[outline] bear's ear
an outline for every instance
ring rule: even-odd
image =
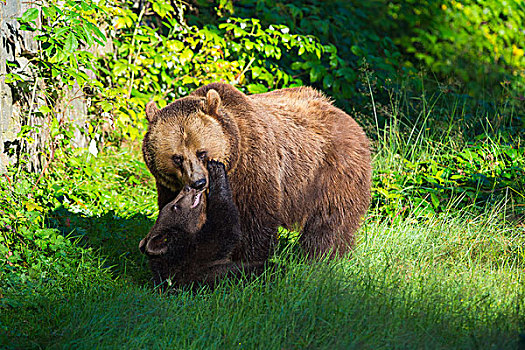
[[[212,115],[217,115],[221,103],[221,99],[217,91],[213,89],[211,89],[207,92],[206,99],[206,110],[207,114]]]
[[[158,256],[166,253],[168,249],[168,245],[165,237],[161,235],[158,235],[153,237],[146,237],[140,241],[139,246],[140,251],[145,254],[152,256]]]
[[[154,119],[156,115],[159,110],[154,101],[150,101],[146,106],[145,109],[146,115],[148,122],[152,122]]]

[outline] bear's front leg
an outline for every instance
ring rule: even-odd
[[[224,164],[216,161],[212,160],[208,162],[209,183],[209,193],[207,199],[207,222],[215,226],[220,225],[232,228],[235,226],[240,226],[239,211],[234,202],[232,192],[228,180]]]
[[[234,203],[232,193],[228,181],[224,164],[214,161],[209,161],[208,165],[209,179],[209,193],[207,197],[206,210],[206,221],[197,238],[196,245],[201,252],[205,255],[198,258],[205,260],[209,259],[216,260],[225,259],[229,258],[240,241],[241,237],[240,217],[238,209]]]

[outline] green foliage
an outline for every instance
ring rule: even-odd
[[[138,271],[137,275],[145,275],[147,271],[140,258],[133,262],[129,258],[131,251],[138,257],[137,238],[146,234],[153,222],[142,213],[154,213],[155,201],[150,200],[154,195],[146,167],[142,161],[133,160],[124,154],[98,159],[82,149],[65,158],[62,154],[50,169],[50,175],[38,180],[36,175],[14,170],[4,175],[0,186],[0,207],[2,211],[0,218],[0,287],[4,292],[25,293],[29,290],[45,295],[51,291],[77,290],[93,283],[105,283],[112,278],[112,271],[122,278],[126,270]],[[115,271],[107,268],[117,262],[122,264],[123,271]],[[100,249],[104,250],[104,261],[100,257]],[[11,299],[6,299],[2,302],[8,303]],[[126,159],[125,167],[121,164]]]
[[[525,7],[522,1],[513,0],[505,1],[457,1],[453,0],[441,1],[411,1],[388,2],[388,15],[393,20],[384,22],[385,28],[391,31],[395,44],[444,80],[448,80],[455,84],[462,83],[467,84],[468,91],[479,96],[483,93],[498,93],[501,84],[507,92],[504,96],[523,100],[525,76],[525,36],[522,29],[525,21]]]
[[[470,98],[461,98],[441,92],[426,95],[424,89],[418,97],[400,89],[399,93],[391,95],[389,106],[378,105],[385,113],[376,122],[376,126],[368,126],[369,134],[378,135],[375,144],[378,159],[387,158],[387,162],[374,162],[373,205],[384,215],[397,218],[415,214],[426,216],[431,216],[468,207],[471,212],[479,212],[502,203],[509,208],[508,217],[521,217],[525,212],[525,149],[523,145],[523,121],[512,107],[497,105],[489,112],[485,106],[473,105]]]
[[[107,143],[97,158],[82,149],[67,156],[62,155],[52,164],[51,171],[35,186],[35,176],[22,171],[9,173],[2,188],[2,244],[8,248],[6,260],[0,255],[0,344],[4,347],[96,347],[227,348],[241,345],[250,349],[264,343],[267,348],[295,347],[351,347],[390,348],[402,345],[408,348],[420,348],[430,344],[446,347],[495,346],[499,348],[516,348],[517,334],[523,330],[523,270],[525,263],[523,226],[502,219],[513,209],[511,204],[474,210],[460,206],[426,212],[416,208],[398,214],[394,209],[421,198],[452,183],[460,189],[478,186],[473,172],[495,177],[493,183],[520,191],[523,185],[523,150],[481,140],[476,144],[454,146],[451,137],[440,139],[446,146],[431,139],[440,136],[417,128],[409,139],[405,139],[401,128],[380,128],[385,136],[376,144],[374,205],[357,237],[357,245],[351,257],[330,262],[307,262],[300,256],[298,247],[282,245],[297,240],[297,234],[281,231],[281,245],[272,260],[279,272],[250,281],[223,280],[218,288],[165,295],[147,285],[149,272],[144,256],[138,252],[138,242],[151,228],[156,211],[154,183],[142,160],[139,146],[116,148]],[[402,194],[400,201],[383,197],[380,187],[390,194]],[[502,183],[505,174],[511,174],[509,182]],[[440,201],[447,197],[438,191]]]
[[[30,58],[37,70],[37,76],[45,81],[46,91],[53,101],[59,100],[59,96],[53,95],[60,93],[61,89],[70,88],[76,84],[81,87],[102,87],[101,83],[93,76],[88,76],[89,71],[95,72],[98,70],[96,57],[87,50],[96,44],[103,45],[106,41],[106,37],[99,28],[96,20],[105,13],[98,4],[90,0],[80,2],[68,0],[60,3],[53,1],[42,1],[37,3],[41,11],[36,8],[29,8],[19,20],[22,30],[35,32],[34,40],[40,43],[41,49],[36,57]],[[11,81],[24,80],[18,75],[13,72],[10,76]]]
[[[247,1],[239,1],[234,4],[234,15],[246,18],[258,18],[263,26],[285,25],[293,33],[307,35],[321,44],[321,52],[315,55],[302,55],[302,49],[298,52],[304,62],[297,60],[295,56],[288,53],[278,62],[282,69],[289,70],[305,84],[320,88],[336,98],[344,106],[349,107],[347,99],[359,99],[358,91],[362,86],[362,70],[372,69],[380,81],[384,83],[399,72],[402,63],[399,51],[388,36],[370,29],[370,14],[377,16],[378,7],[376,3],[364,2],[355,3],[351,1],[293,1],[279,2],[262,0],[257,2]],[[207,21],[201,18],[191,18],[196,22]]]
[[[326,262],[307,261],[285,250],[275,258],[280,271],[277,275],[268,273],[253,281],[237,281],[225,280],[214,290],[202,289],[196,292],[183,291],[172,295],[165,295],[129,282],[110,281],[103,287],[95,285],[63,295],[53,294],[26,308],[27,299],[18,306],[0,310],[0,324],[5,346],[16,348],[30,347],[91,349],[95,347],[217,349],[240,347],[251,349],[263,345],[268,349],[294,348],[372,348],[377,349],[438,347],[515,349],[525,320],[523,292],[524,238],[520,231],[499,225],[488,212],[485,218],[477,218],[466,215],[430,219],[418,224],[409,218],[394,225],[380,218],[370,218],[352,258]]]
[[[79,124],[70,109],[75,100],[80,99],[97,101],[97,94],[103,90],[104,86],[96,74],[100,68],[94,52],[106,43],[106,38],[101,28],[101,18],[107,15],[103,8],[103,2],[94,2],[90,0],[74,1],[50,1],[36,1],[37,8],[30,8],[18,19],[21,29],[33,32],[33,37],[39,47],[37,54],[27,54],[30,65],[22,69],[13,63],[7,65],[10,70],[6,80],[13,88],[31,94],[31,98],[26,109],[22,111],[22,120],[30,120],[30,124],[37,123],[41,125],[29,127],[25,124],[18,136],[24,150],[38,138],[43,143],[39,155],[44,173],[58,152],[70,152],[75,134],[87,134],[91,139],[96,138],[100,139],[97,128],[103,118],[91,118],[85,123]],[[18,158],[19,165],[26,163],[30,157],[23,151]],[[31,76],[27,76],[29,67]]]
[[[289,28],[283,25],[270,26],[266,29],[261,26],[259,20],[253,19],[248,20],[237,18],[231,18],[227,22],[219,25],[219,29],[224,29],[226,39],[224,43],[231,48],[236,58],[247,64],[242,74],[238,79],[240,83],[247,83],[246,88],[250,93],[260,93],[270,91],[278,88],[302,85],[301,81],[285,71],[280,63],[285,57],[295,59],[297,64],[307,63],[301,60],[309,58],[300,58],[300,56],[313,56],[320,57],[324,49],[317,41],[315,37],[290,34]],[[248,76],[243,75],[249,72]]]
[[[378,174],[374,182],[374,203],[381,212],[393,217],[411,215],[421,215],[432,216],[438,213],[460,207],[469,207],[473,210],[495,206],[498,201],[507,201],[510,205],[514,204],[523,205],[525,201],[525,182],[521,179],[525,178],[525,149],[506,145],[500,146],[490,145],[468,145],[457,153],[444,153],[431,156],[427,159],[416,159],[412,161],[399,157],[396,160],[395,172],[391,168]],[[512,210],[518,212],[518,207]]]
[[[56,102],[62,86],[76,83],[80,86],[89,85],[93,104],[90,111],[99,117],[92,120],[91,136],[101,133],[100,124],[109,121],[115,125],[116,134],[136,139],[144,127],[143,106],[153,98],[162,106],[204,84],[215,81],[229,82],[250,93],[262,92],[278,88],[306,84],[318,87],[337,99],[337,103],[349,110],[370,100],[366,95],[373,86],[392,88],[402,79],[409,79],[417,68],[426,67],[439,77],[438,88],[457,93],[464,91],[461,85],[468,84],[467,92],[480,96],[480,90],[502,96],[518,104],[522,96],[524,55],[520,24],[523,20],[523,6],[514,0],[499,8],[499,2],[406,2],[310,1],[240,1],[196,2],[197,8],[181,2],[153,1],[135,9],[131,3],[118,0],[95,3],[84,0],[58,5],[52,2],[42,3],[42,28],[37,30],[35,23],[38,13],[31,8],[21,19],[25,28],[38,31],[37,39],[43,43],[42,53],[32,61],[40,68],[42,79],[51,84],[50,94]],[[95,59],[88,48],[105,40],[103,32],[109,36],[112,51]],[[376,100],[388,102],[388,90],[374,89]],[[56,103],[49,103],[37,113],[54,113]],[[86,75],[89,70],[98,78],[91,81]],[[13,82],[22,78],[12,73]]]
[[[53,195],[57,188],[56,184],[46,189],[33,187],[34,182],[30,181],[30,177],[25,174],[21,181],[12,181],[8,175],[4,175],[7,181],[2,182],[0,189],[1,196],[0,205],[2,209],[0,220],[0,288],[6,293],[23,296],[29,294],[47,295],[48,291],[48,285],[52,285],[54,291],[65,292],[72,288],[71,281],[75,280],[75,286],[86,286],[95,281],[100,282],[108,280],[104,271],[100,269],[101,263],[98,258],[94,256],[91,249],[78,246],[76,241],[69,237],[72,231],[62,235],[57,229],[47,226],[46,217],[53,206],[58,204],[58,200]],[[0,308],[11,306],[16,302],[9,298],[2,298],[0,302]]]
[[[201,27],[186,25],[183,15],[186,8],[181,4],[174,7],[167,3],[160,5],[154,1],[150,7],[147,3],[138,16],[129,8],[122,6],[107,10],[114,14],[113,23],[116,33],[112,40],[119,55],[105,58],[103,71],[112,83],[109,95],[116,107],[117,123],[133,138],[138,136],[137,132],[143,123],[143,108],[152,97],[162,107],[172,100],[210,82],[222,81],[237,85],[251,94],[284,87],[303,85],[302,80],[294,75],[290,67],[283,66],[281,62],[293,60],[295,67],[308,66],[314,56],[318,61],[324,53],[336,59],[333,46],[323,46],[312,36],[292,34],[287,26],[279,25],[263,27],[257,19],[232,18],[217,25],[211,24]],[[308,68],[310,76],[320,80],[322,72],[313,66]]]
[[[399,1],[346,1],[340,0],[318,1],[276,1],[261,0],[256,2],[250,1],[239,1],[234,4],[234,15],[248,18],[258,17],[263,25],[284,24],[293,32],[315,36],[321,43],[334,45],[340,60],[334,67],[332,60],[309,62],[310,66],[300,67],[307,71],[313,65],[327,81],[322,84],[315,79],[304,82],[322,88],[339,100],[355,96],[360,87],[359,70],[365,68],[374,71],[381,84],[390,85],[390,81],[399,76],[410,75],[417,69],[429,70],[438,77],[441,84],[446,84],[448,89],[461,93],[465,92],[478,97],[484,97],[487,93],[502,99],[509,98],[516,104],[523,100],[525,76],[525,39],[522,30],[525,19],[525,8],[521,1],[508,1],[503,4],[499,1]],[[289,66],[290,62],[284,60],[283,65]],[[194,21],[206,21],[205,17]]]

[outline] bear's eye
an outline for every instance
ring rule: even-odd
[[[196,154],[198,158],[198,159],[203,160],[207,157],[207,152],[205,151],[198,151]]]
[[[174,165],[180,167],[182,165],[183,157],[179,155],[173,155],[172,158],[172,162],[173,160]]]

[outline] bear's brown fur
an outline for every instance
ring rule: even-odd
[[[205,158],[216,159],[226,163],[235,202],[240,212],[242,237],[232,256],[233,260],[252,261],[265,261],[270,253],[279,226],[301,228],[300,242],[307,253],[314,255],[332,252],[346,253],[352,244],[355,232],[370,203],[371,169],[369,142],[361,127],[348,115],[336,107],[321,93],[309,87],[290,88],[262,94],[245,95],[228,84],[214,83],[203,87],[159,110],[151,102],[146,108],[149,125],[143,144],[144,158],[157,183],[159,209],[175,198],[183,184],[202,184],[207,177]]]

